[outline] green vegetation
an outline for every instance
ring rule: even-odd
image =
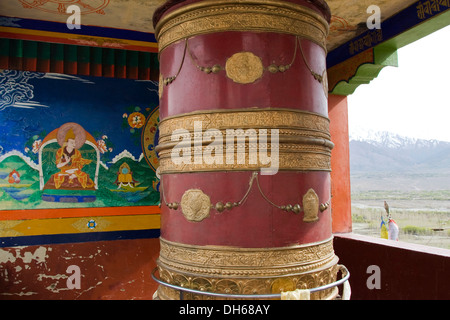
[[[409,225],[402,228],[402,232],[405,234],[416,235],[431,235],[433,232],[433,230],[429,228],[428,228],[413,226],[412,226]]]
[[[368,190],[370,191],[356,192],[352,193],[352,200],[380,200],[384,201],[393,200],[443,200],[445,201],[450,200],[450,190],[438,190],[426,191],[422,190],[418,191],[396,191],[374,190]]]
[[[387,191],[373,190],[375,191],[356,192],[352,194],[352,210],[353,232],[372,236],[376,237],[380,237],[380,232],[381,216],[386,220],[386,213],[384,207],[384,200],[389,204],[391,217],[395,220],[400,229],[399,237],[401,241],[411,242],[450,249],[450,190],[424,191]]]

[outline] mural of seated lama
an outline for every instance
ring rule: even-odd
[[[93,202],[97,199],[95,193],[98,188],[98,176],[100,160],[100,153],[96,144],[95,139],[78,124],[74,123],[66,123],[59,128],[53,131],[44,139],[39,151],[40,190],[43,190],[42,196],[42,200],[49,202],[67,202],[71,203],[86,202]]]

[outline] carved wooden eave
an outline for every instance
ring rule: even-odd
[[[348,95],[353,93],[359,85],[369,83],[376,78],[382,69],[387,66],[398,66],[397,50],[442,28],[450,24],[450,1],[443,1],[444,5],[439,6],[424,13],[423,9],[424,1],[417,1],[407,8],[382,22],[380,29],[368,30],[330,52],[327,59],[329,83],[329,94]]]

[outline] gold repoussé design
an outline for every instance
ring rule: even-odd
[[[262,77],[264,70],[264,68],[261,60],[262,59],[250,52],[240,52],[236,53],[227,60],[225,68],[226,72],[228,78],[232,79],[235,83],[245,84],[252,83]]]
[[[159,144],[156,149],[159,155],[161,174],[174,173],[225,171],[254,171],[271,165],[259,162],[255,163],[250,163],[250,154],[256,152],[262,145],[258,138],[254,143],[249,143],[247,138],[245,150],[236,147],[232,150],[228,150],[224,139],[222,149],[224,158],[222,163],[195,163],[194,158],[195,154],[203,154],[209,146],[203,143],[199,146],[194,142],[202,138],[206,139],[208,129],[217,129],[226,137],[226,130],[237,128],[245,130],[253,128],[257,131],[266,129],[270,135],[270,129],[279,129],[279,170],[296,171],[331,171],[331,151],[334,145],[330,140],[329,125],[329,119],[319,114],[293,109],[284,109],[276,108],[264,109],[252,108],[250,109],[222,110],[213,110],[179,115],[167,118],[161,121],[159,128],[160,129]],[[172,151],[178,144],[172,141],[172,134],[178,129],[187,130],[190,134],[190,144],[185,148],[192,148],[188,154],[193,158],[187,163],[175,163],[172,159]],[[245,152],[245,163],[227,163],[225,150],[232,153],[236,158],[238,153]],[[198,133],[194,132],[194,122],[202,122],[202,132]],[[271,142],[269,138],[264,146],[268,150],[272,150]],[[193,136],[200,133],[201,137]]]
[[[314,288],[336,281],[338,267],[338,258],[335,256],[331,239],[318,243],[280,248],[257,249],[211,246],[201,246],[189,245],[171,242],[161,238],[161,248],[160,257],[157,262],[161,279],[166,282],[176,285],[203,291],[234,294],[263,294],[278,293],[300,289]],[[179,299],[179,291],[161,286],[158,290],[158,298],[163,299]],[[312,294],[312,299],[333,299],[337,293],[337,288]],[[195,294],[186,294],[185,299],[207,299],[211,297]]]
[[[160,20],[155,29],[156,36],[161,53],[168,46],[176,42],[196,35],[220,32],[235,31],[271,32],[294,35],[314,42],[319,45],[326,51],[326,40],[329,30],[329,26],[326,20],[317,12],[312,9],[292,3],[284,1],[260,0],[235,1],[213,0],[199,2],[184,6],[166,15]]]
[[[218,201],[215,205],[210,202],[210,197],[201,190],[197,189],[190,189],[184,192],[180,203],[166,200],[163,181],[161,181],[161,185],[162,201],[169,209],[178,210],[181,205],[181,210],[184,216],[188,221],[195,222],[200,222],[209,217],[211,209],[215,209],[219,214],[227,210],[231,210],[244,204],[252,188],[255,181],[261,196],[272,206],[286,212],[292,212],[298,215],[303,211],[304,215],[303,221],[309,223],[315,222],[319,220],[318,213],[326,211],[329,207],[331,201],[319,204],[319,198],[315,191],[311,188],[303,197],[303,205],[297,204],[278,205],[272,202],[265,194],[262,190],[258,178],[258,172],[253,172],[250,180],[248,189],[242,199],[236,202],[226,201]]]

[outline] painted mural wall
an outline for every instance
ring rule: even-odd
[[[159,200],[157,168],[158,158],[146,158],[142,147],[141,138],[145,129],[155,131],[146,136],[147,140],[156,137],[158,117],[158,97],[156,84],[149,81],[84,77],[3,70],[0,74],[0,210],[121,206],[140,205],[157,205]]]
[[[159,110],[158,105],[158,84],[152,81],[74,76],[60,74],[27,72],[12,70],[0,70],[0,246],[16,245],[43,242],[33,238],[32,241],[4,240],[10,237],[49,235],[60,235],[59,243],[74,241],[66,235],[98,232],[141,232],[130,237],[157,237],[159,230],[159,188],[158,159],[154,150],[158,137]],[[108,239],[123,238],[123,234],[112,236],[108,233]],[[75,240],[82,241],[90,239],[88,235]]]

